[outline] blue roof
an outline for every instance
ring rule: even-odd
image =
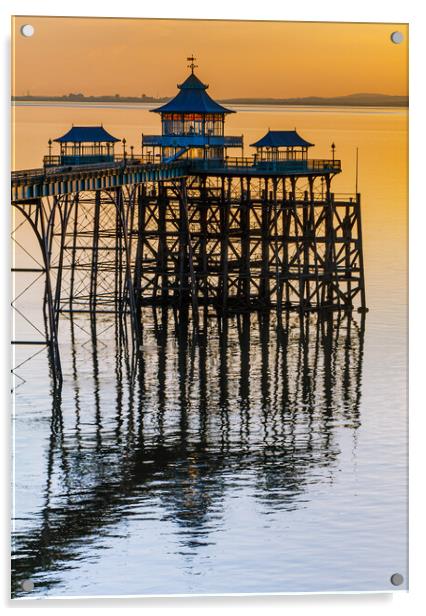
[[[234,111],[226,108],[213,100],[206,91],[208,85],[202,83],[194,73],[191,73],[187,79],[181,84],[177,86],[180,91],[174,98],[164,105],[158,108],[150,110],[153,112],[160,113],[216,113],[221,114],[234,113]]]
[[[270,129],[266,135],[256,142],[250,145],[253,147],[309,147],[315,145],[305,140],[298,134],[296,130],[288,131],[272,131]]]
[[[92,143],[97,142],[116,142],[121,141],[114,137],[103,128],[103,126],[73,126],[67,133],[60,137],[53,140],[56,142]]]

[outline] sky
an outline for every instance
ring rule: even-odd
[[[214,98],[336,96],[362,92],[408,95],[407,71],[408,61],[408,25],[376,24],[194,20],[127,19],[49,17],[16,17],[14,21],[12,73],[14,95],[59,95],[82,92],[86,95],[119,94],[123,96],[175,96],[177,83],[181,83],[189,73],[187,57],[194,53],[197,59],[196,72],[202,81],[210,85],[209,92]],[[36,30],[31,38],[24,38],[20,32],[21,25],[31,23]],[[404,33],[404,42],[398,45],[391,42],[390,35],[395,30]]]

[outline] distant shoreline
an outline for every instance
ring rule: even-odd
[[[386,107],[409,107],[409,100],[407,96],[397,96],[377,94],[354,94],[345,96],[324,98],[318,97],[290,98],[285,99],[277,98],[245,98],[221,99],[219,103],[233,105],[262,105],[297,106],[350,106],[369,107],[373,106]],[[70,95],[62,96],[25,95],[27,96],[12,96],[12,102],[52,102],[75,103],[106,103],[119,105],[123,103],[150,104],[161,104],[168,101],[170,97],[155,98],[146,96],[138,97],[96,96]]]

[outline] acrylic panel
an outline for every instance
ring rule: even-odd
[[[12,122],[13,148],[11,195],[13,268],[13,471],[12,596],[16,598],[407,590],[407,212],[408,26],[404,24],[275,22],[18,17],[13,19]]]

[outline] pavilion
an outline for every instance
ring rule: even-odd
[[[195,58],[191,55],[189,67],[192,71],[183,83],[177,86],[179,90],[178,94],[171,100],[165,104],[150,111],[161,114],[162,130],[162,135],[142,135],[142,150],[144,155],[156,156],[165,162],[170,162],[179,158],[202,159],[224,159],[230,147],[243,148],[243,136],[224,136],[225,115],[236,112],[226,108],[213,100],[207,92],[208,86],[200,81],[194,71],[196,67],[194,63]]]
[[[257,152],[256,157],[258,161],[303,161],[308,159],[308,149],[314,145],[301,137],[296,130],[269,130],[263,137],[250,146],[255,147]]]
[[[114,145],[121,140],[113,136],[107,131],[102,126],[74,126],[65,134],[53,140],[60,144],[60,151],[59,158],[51,155],[52,140],[49,140],[49,156],[45,158],[45,163],[49,164],[49,159],[52,159],[52,163],[62,165],[71,165],[90,164],[114,162]]]

